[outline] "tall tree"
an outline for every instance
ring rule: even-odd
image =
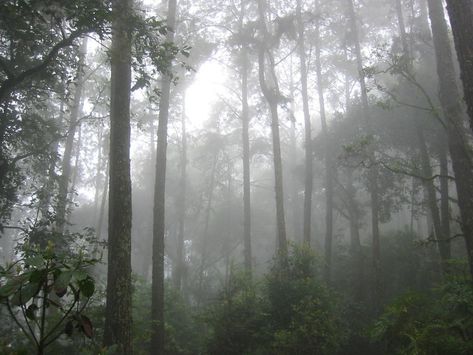
[[[156,169],[154,195],[153,224],[153,241],[152,272],[152,294],[151,317],[153,326],[151,340],[151,348],[158,354],[164,354],[165,329],[164,318],[164,259],[165,247],[164,243],[165,225],[165,192],[167,145],[167,131],[169,112],[171,87],[172,79],[170,71],[172,70],[172,61],[168,59],[162,79],[161,84],[161,92],[157,138]],[[174,34],[176,19],[177,0],[169,0],[168,4],[167,23],[168,31],[166,37],[166,41],[171,44],[174,42]]]
[[[242,156],[243,164],[243,207],[244,229],[243,244],[244,242],[244,260],[245,270],[251,274],[252,266],[251,233],[251,202],[250,169],[250,152],[249,129],[249,118],[248,91],[248,84],[249,66],[250,66],[246,44],[242,41],[240,54],[241,60],[241,85],[242,105],[241,109],[242,131],[242,142],[243,152]],[[242,0],[240,4],[240,12],[239,25],[242,39],[244,30],[243,25],[245,14],[245,1]]]
[[[56,225],[59,232],[62,232],[65,226],[67,217],[67,209],[69,188],[71,180],[72,170],[71,164],[72,160],[72,154],[74,143],[74,138],[79,117],[81,112],[83,83],[84,77],[85,59],[87,47],[87,40],[84,38],[79,50],[79,60],[74,94],[72,103],[70,107],[70,117],[67,134],[65,146],[62,163],[62,174],[59,182],[58,201],[56,221],[57,219]]]
[[[448,12],[453,33],[457,55],[459,60],[465,99],[467,105],[470,123],[470,126],[473,130],[473,43],[473,0],[446,0]]]
[[[419,121],[414,122],[421,162],[421,168],[423,177],[422,181],[427,199],[427,205],[429,209],[429,215],[432,221],[433,230],[442,263],[442,267],[444,271],[447,265],[447,261],[450,257],[449,244],[447,240],[449,232],[449,221],[445,219],[445,201],[447,204],[447,212],[448,210],[448,182],[445,177],[441,177],[441,182],[442,192],[441,201],[443,205],[442,211],[444,215],[441,219],[440,211],[437,202],[437,195],[433,178],[433,171],[430,159],[428,148],[423,129]],[[402,47],[402,53],[409,64],[407,68],[408,71],[413,70],[412,62],[413,60],[408,44],[406,29],[403,12],[402,1],[396,0],[395,4],[398,26]],[[448,175],[448,165],[445,172],[445,163],[443,163],[443,174]],[[448,159],[445,155],[444,159]]]
[[[319,102],[321,124],[324,143],[325,182],[326,211],[325,218],[325,225],[326,229],[325,238],[325,278],[328,283],[331,279],[332,259],[333,221],[333,193],[334,169],[329,146],[329,139],[326,115],[324,92],[322,69],[321,54],[320,23],[320,16],[317,16],[315,27],[315,58],[317,85],[317,90]],[[319,7],[320,3],[317,1],[315,6]]]
[[[186,209],[187,174],[187,138],[186,123],[185,100],[183,100],[181,119],[181,143],[179,189],[177,198],[178,220],[178,227],[176,264],[174,272],[174,284],[177,290],[181,290],[182,280],[185,266],[184,257],[184,240]]]
[[[461,218],[461,226],[466,245],[471,274],[473,278],[473,164],[464,129],[464,114],[457,85],[453,57],[443,5],[441,0],[428,0],[429,12],[437,64],[437,72],[439,79],[439,94],[447,131],[449,149],[452,162],[452,167],[455,174],[455,181]]]
[[[116,0],[112,3],[113,19],[112,28],[111,73],[110,132],[110,140],[109,209],[108,262],[104,339],[104,345],[109,346],[117,344],[119,354],[132,354],[132,345],[131,328],[132,324],[131,305],[132,286],[131,281],[131,224],[132,212],[130,166],[130,100],[131,78],[131,29],[130,18],[132,14],[132,0]]]
[[[266,2],[263,0],[258,0],[259,24],[261,38],[258,47],[259,80],[262,92],[269,106],[271,117],[271,126],[273,149],[273,158],[275,182],[276,210],[278,253],[284,260],[287,255],[287,244],[284,205],[283,180],[282,165],[281,148],[279,126],[278,103],[281,96],[279,91],[278,80],[275,71],[275,62],[271,47],[273,43],[266,24]]]
[[[378,180],[378,170],[374,161],[374,152],[372,147],[369,152],[372,166],[368,170],[368,179],[371,209],[372,245],[372,255],[374,283],[374,293],[375,301],[377,301],[381,293],[380,246],[379,223],[379,203]],[[350,22],[351,34],[353,39],[361,93],[361,98],[366,134],[371,134],[372,130],[371,126],[372,124],[370,115],[368,97],[360,43],[358,25],[358,19],[353,0],[347,0],[348,4],[348,14]]]
[[[301,80],[301,89],[304,118],[305,140],[305,173],[304,206],[304,230],[303,228],[304,242],[310,246],[311,234],[312,199],[313,183],[313,163],[312,150],[311,127],[311,121],[309,107],[308,87],[307,78],[308,74],[306,52],[304,34],[304,25],[302,15],[302,4],[301,0],[297,1],[296,11],[298,38],[298,50],[300,62]]]

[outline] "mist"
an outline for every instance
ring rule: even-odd
[[[0,353],[11,354],[463,354],[473,352],[473,92],[472,1],[412,0],[270,0],[68,1],[7,1],[0,4],[0,311]]]

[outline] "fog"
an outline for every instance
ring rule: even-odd
[[[471,2],[432,0],[317,0],[105,1],[96,0],[66,4],[55,1],[6,1],[0,8],[0,100],[2,121],[0,129],[0,314],[7,319],[0,327],[0,352],[50,354],[389,354],[466,354],[473,350],[473,168],[470,100],[473,92],[468,20],[473,11]]]

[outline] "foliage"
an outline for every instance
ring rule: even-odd
[[[267,340],[268,334],[265,334],[267,320],[264,311],[264,300],[257,290],[256,286],[251,280],[246,273],[234,272],[231,276],[217,303],[210,308],[205,318],[210,327],[210,333],[207,346],[209,354],[235,354],[256,353]]]
[[[276,262],[266,279],[266,289],[269,307],[268,312],[272,323],[271,327],[274,334],[274,339],[272,345],[274,352],[284,354],[288,353],[313,354],[327,354],[334,353],[337,348],[343,341],[339,316],[336,311],[336,296],[326,287],[318,276],[316,259],[311,249],[305,246],[298,246],[294,245],[288,259],[287,266]]]
[[[77,331],[89,338],[93,338],[93,326],[91,320],[83,313],[95,291],[95,280],[90,274],[90,267],[97,263],[97,259],[87,257],[84,253],[80,252],[73,254],[57,251],[54,245],[50,242],[45,248],[32,244],[26,243],[22,245],[16,261],[0,269],[0,300],[10,316],[38,354],[42,354],[44,349],[53,344],[63,333],[70,337]]]
[[[225,353],[232,354],[333,354],[342,341],[341,323],[336,311],[334,295],[318,279],[316,273],[317,269],[314,255],[309,248],[294,246],[284,264],[279,258],[275,259],[274,266],[258,288],[245,274],[233,274],[218,303],[213,307],[207,320],[210,326],[209,352],[213,354]]]
[[[198,353],[198,349],[202,347],[203,338],[197,320],[193,311],[178,292],[172,287],[170,283],[165,283],[165,305],[164,309],[165,315],[165,347],[166,354],[184,355]],[[138,277],[134,279],[133,306],[133,330],[134,352],[137,354],[148,354],[149,350],[151,335],[151,326],[152,326],[150,314],[151,302],[151,284]]]
[[[409,355],[436,354],[470,354],[473,350],[473,290],[470,279],[463,277],[451,276],[449,280],[428,294],[408,293],[402,296],[386,308],[383,314],[376,322],[371,330],[371,338],[375,341],[384,343],[388,353]]]

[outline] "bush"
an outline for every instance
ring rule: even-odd
[[[375,341],[384,343],[387,353],[408,355],[421,354],[431,355],[442,354],[456,355],[473,353],[473,289],[470,278],[453,276],[440,287],[427,294],[409,293],[404,295],[387,307],[385,311],[371,329],[371,338]]]
[[[212,307],[207,318],[210,330],[208,353],[213,354],[334,354],[343,338],[334,295],[323,284],[317,276],[317,266],[315,257],[308,248],[294,246],[287,259],[276,258],[270,271],[261,284],[254,284],[245,273],[237,273],[232,275],[217,304]]]

